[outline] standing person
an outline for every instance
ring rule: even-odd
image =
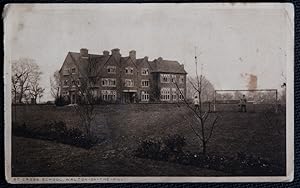
[[[242,112],[247,112],[246,104],[247,102],[245,95],[243,95],[243,96],[240,100],[241,113]]]
[[[199,111],[199,100],[197,96],[194,97],[194,102],[193,100],[195,109],[196,111],[198,109]]]

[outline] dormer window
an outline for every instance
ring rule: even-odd
[[[133,74],[133,68],[131,67],[126,67],[125,69],[125,73],[128,74]]]
[[[142,68],[142,73],[140,74],[145,75],[149,75],[149,69],[147,68]]]
[[[115,74],[116,72],[116,66],[107,66],[107,72],[110,74]]]
[[[76,72],[76,68],[72,68],[71,71],[72,74],[75,74]]]

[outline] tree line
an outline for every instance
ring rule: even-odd
[[[11,88],[12,96],[12,103],[17,104],[32,103],[36,104],[37,103],[37,99],[39,99],[43,96],[45,89],[40,84],[41,77],[42,73],[40,70],[40,68],[35,61],[35,60],[28,58],[21,58],[17,60],[13,60],[11,65],[12,71],[11,79],[12,83],[12,90]]]

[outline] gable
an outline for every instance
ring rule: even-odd
[[[73,58],[72,59],[71,55],[69,51],[64,61],[62,66],[59,71],[59,73],[63,73],[61,71],[67,68],[72,68],[70,67],[76,66],[76,65]]]

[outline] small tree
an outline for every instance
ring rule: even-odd
[[[191,122],[188,120],[190,119],[185,116],[183,116],[188,123],[190,127],[193,132],[198,138],[201,144],[202,148],[202,152],[205,156],[207,152],[207,145],[211,138],[216,125],[220,117],[218,114],[214,113],[214,115],[204,108],[202,104],[203,102],[202,97],[203,99],[203,92],[208,85],[208,81],[204,82],[205,78],[202,74],[198,75],[197,68],[197,60],[196,63],[196,78],[192,80],[190,79],[188,80],[190,85],[196,92],[196,94],[199,100],[199,108],[197,109],[190,103],[189,103],[176,82],[174,83],[176,86],[179,93],[182,97],[182,99],[184,103],[193,114],[194,118],[192,118],[196,120],[196,123]]]
[[[83,126],[86,136],[91,138],[93,136],[91,132],[92,123],[95,118],[95,106],[98,99],[97,94],[97,90],[94,88],[97,88],[97,84],[101,82],[101,68],[103,67],[97,66],[96,62],[88,61],[87,63],[85,59],[78,62],[80,63],[76,64],[78,72],[77,74],[73,74],[70,69],[69,75],[70,75],[71,82],[69,82],[69,87],[75,87],[75,91],[78,98],[77,103],[74,107],[76,112],[80,119],[81,125]],[[82,64],[86,64],[85,68],[79,66],[78,64]],[[86,62],[81,62],[81,61],[85,61]]]

